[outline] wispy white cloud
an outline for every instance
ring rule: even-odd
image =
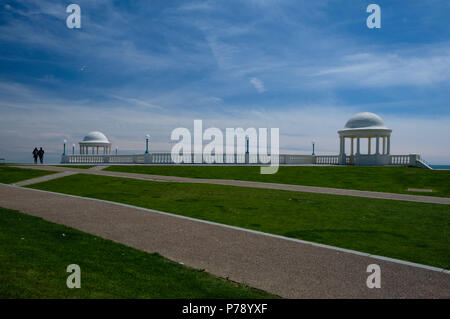
[[[370,53],[351,55],[342,57],[340,64],[334,66],[330,65],[321,67],[313,76],[320,78],[326,78],[328,82],[338,86],[390,87],[397,86],[417,86],[430,85],[450,81],[450,47],[449,47],[440,52],[423,52],[418,56],[408,56],[400,53],[376,54]]]
[[[0,120],[0,154],[10,160],[23,161],[29,160],[29,150],[38,145],[42,145],[48,150],[49,160],[55,162],[59,160],[63,138],[67,139],[69,145],[76,144],[90,131],[97,130],[104,132],[119,149],[122,154],[140,152],[143,148],[144,134],[151,134],[151,150],[169,152],[173,144],[170,140],[170,132],[177,127],[185,127],[192,129],[194,119],[204,119],[204,128],[217,127],[223,130],[228,127],[276,127],[280,129],[280,144],[282,153],[299,154],[309,154],[311,150],[311,141],[316,140],[316,153],[321,154],[337,154],[339,145],[337,131],[342,128],[347,120],[353,113],[364,110],[359,107],[349,106],[299,104],[288,109],[275,109],[263,111],[244,105],[226,113],[213,108],[208,112],[198,112],[190,108],[179,110],[176,114],[149,107],[130,108],[118,99],[110,101],[108,107],[93,106],[87,101],[72,102],[53,98],[23,86],[17,86],[14,93],[22,96],[21,91],[28,92],[28,100],[16,101],[14,96],[0,102],[2,113]],[[398,154],[421,153],[429,162],[444,163],[450,159],[450,145],[448,139],[450,135],[450,117],[446,116],[423,118],[408,117],[391,114],[381,114],[387,125],[393,129],[392,152]],[[420,127],[420,134],[416,133]]]
[[[220,40],[215,36],[208,36],[207,41],[212,53],[219,68],[226,70],[234,69],[235,65],[234,61],[240,52],[239,48],[236,46],[227,44]]]
[[[161,107],[147,101],[135,98],[131,98],[123,97],[115,95],[111,95],[111,97],[113,97],[115,99],[126,102],[129,104],[136,106],[142,106],[147,108],[156,109],[160,109]]]
[[[207,11],[212,10],[215,8],[213,4],[211,2],[207,1],[202,1],[200,2],[191,2],[185,3],[179,7],[178,6],[178,10],[183,11]]]
[[[258,92],[259,93],[263,93],[267,90],[266,89],[263,82],[259,79],[255,77],[249,79],[250,82]]]
[[[106,132],[121,150],[130,152],[140,148],[144,134],[151,133],[155,149],[167,151],[170,146],[167,142],[171,129],[180,126],[190,127],[194,118],[205,118],[205,125],[223,127],[280,127],[284,151],[309,152],[312,138],[316,139],[319,153],[337,153],[337,132],[353,112],[387,110],[394,113],[408,108],[412,102],[418,110],[416,92],[425,92],[418,103],[428,106],[436,91],[442,98],[433,110],[446,108],[450,66],[450,43],[423,43],[391,45],[375,41],[368,46],[366,41],[345,32],[336,32],[337,19],[330,19],[329,1],[296,1],[262,0],[182,2],[178,10],[170,6],[155,13],[146,0],[130,6],[135,10],[118,9],[112,1],[80,1],[84,15],[83,29],[71,32],[66,29],[64,4],[55,5],[49,0],[20,0],[17,8],[12,1],[7,18],[0,26],[0,44],[31,54],[13,54],[0,57],[0,62],[35,66],[34,72],[11,77],[6,71],[0,78],[0,152],[29,158],[29,146],[42,142],[57,155],[63,137],[76,142],[89,131],[97,129]],[[393,147],[402,153],[417,151],[433,158],[450,158],[447,136],[449,124],[448,111],[438,119],[412,112],[411,118],[388,114],[385,121],[394,128]],[[375,89],[385,98],[368,103],[372,99],[352,96],[356,89]],[[427,139],[407,139],[416,132],[415,125],[425,128]],[[101,19],[95,19],[92,12],[101,12]],[[266,94],[248,94],[254,88],[259,93],[270,91]],[[354,16],[346,16],[344,21],[354,21]],[[18,78],[27,80],[17,84]]]
[[[109,1],[102,1],[81,5],[82,9],[83,28],[78,31],[67,33],[65,22],[67,15],[64,4],[52,1],[42,0],[41,1],[21,2],[27,9],[17,9],[11,6],[10,11],[23,16],[19,19],[11,17],[8,22],[0,25],[0,41],[24,45],[34,50],[41,50],[68,57],[66,63],[70,64],[72,60],[77,60],[81,57],[88,60],[92,65],[100,65],[113,66],[123,72],[130,72],[179,68],[182,62],[179,56],[175,57],[166,52],[165,54],[153,52],[145,48],[139,47],[129,36],[131,26],[129,24],[130,18],[127,13],[113,8],[113,4]],[[92,19],[83,11],[87,8],[99,8],[105,13],[103,19],[99,21]],[[190,58],[196,57],[190,54]],[[113,67],[108,71],[114,71]]]

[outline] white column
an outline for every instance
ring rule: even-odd
[[[340,136],[340,155],[344,154],[343,153],[343,136]]]
[[[380,137],[378,136],[376,136],[376,153],[377,155],[380,154],[379,150],[380,142],[379,144]]]
[[[354,153],[354,137],[351,137],[350,141],[351,139],[351,154],[353,157]]]
[[[390,134],[387,138],[387,153],[389,156],[390,152]]]
[[[346,152],[345,137],[343,137],[343,154],[347,153]]]
[[[356,154],[359,155],[360,153],[360,136],[358,136],[357,139],[357,150]]]
[[[368,153],[370,156],[371,152],[371,137],[369,137],[368,140]]]

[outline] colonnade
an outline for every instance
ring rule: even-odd
[[[340,135],[340,154],[346,154],[345,139],[350,139],[351,143],[350,144],[350,155],[356,155],[361,155],[361,149],[360,142],[361,138],[368,138],[368,147],[367,154],[372,154],[371,146],[372,142],[372,138],[376,138],[376,148],[374,154],[379,155],[390,155],[390,135],[366,136],[346,136]],[[356,154],[355,154],[354,149],[354,141],[356,138]],[[383,141],[380,143],[380,139]],[[381,144],[381,151],[380,148],[380,144]]]
[[[89,153],[90,148],[91,150],[91,154],[94,155],[102,155],[111,154],[111,145],[91,145],[81,144],[81,142],[79,146],[80,148],[80,154],[83,155],[88,155]],[[100,150],[103,149],[103,153],[99,153],[99,149]]]

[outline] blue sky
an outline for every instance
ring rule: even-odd
[[[194,119],[203,119],[205,127],[279,127],[281,152],[303,154],[311,153],[311,140],[316,139],[318,154],[338,153],[337,130],[343,127],[347,119],[356,112],[368,111],[378,113],[393,130],[392,152],[397,154],[420,153],[426,160],[436,163],[450,163],[450,24],[448,17],[450,2],[446,0],[401,1],[325,0],[316,1],[282,0],[167,1],[49,1],[45,0],[7,1],[0,2],[0,156],[12,161],[29,161],[33,146],[44,146],[51,161],[58,161],[63,139],[76,144],[88,131],[99,130],[106,134],[122,154],[142,152],[145,134],[151,134],[151,150],[170,151],[170,131],[179,126],[192,128]],[[376,2],[382,9],[382,29],[367,29],[366,6]],[[81,29],[67,29],[65,7],[75,2],[81,6]]]

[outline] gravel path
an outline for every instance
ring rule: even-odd
[[[47,166],[17,166],[17,167],[29,169],[39,169],[63,172],[64,171],[71,171],[86,174],[92,174],[96,175],[109,176],[147,180],[170,182],[201,183],[217,184],[244,187],[274,189],[314,193],[351,196],[408,201],[450,205],[450,198],[402,194],[369,191],[365,191],[344,189],[321,187],[294,185],[270,183],[257,182],[234,180],[212,179],[186,178],[187,177],[167,176],[129,173],[98,170],[90,170],[65,167]]]
[[[195,268],[201,268],[212,274],[250,285],[287,298],[450,298],[450,277],[448,272],[430,270],[356,254],[313,245],[301,242],[211,223],[120,204],[0,184],[0,206],[17,210],[109,239],[149,252],[157,252],[170,259]],[[369,289],[366,285],[367,276],[366,269],[369,264],[378,264],[381,268],[381,289]]]
[[[18,182],[17,182],[13,185],[20,186],[24,186],[42,182],[60,178],[71,175],[78,174],[75,172],[67,171],[63,171],[65,172],[57,173],[40,177],[26,180]]]
[[[97,166],[96,166],[89,168],[89,170],[98,171],[102,170],[110,166],[108,165],[99,165]]]

